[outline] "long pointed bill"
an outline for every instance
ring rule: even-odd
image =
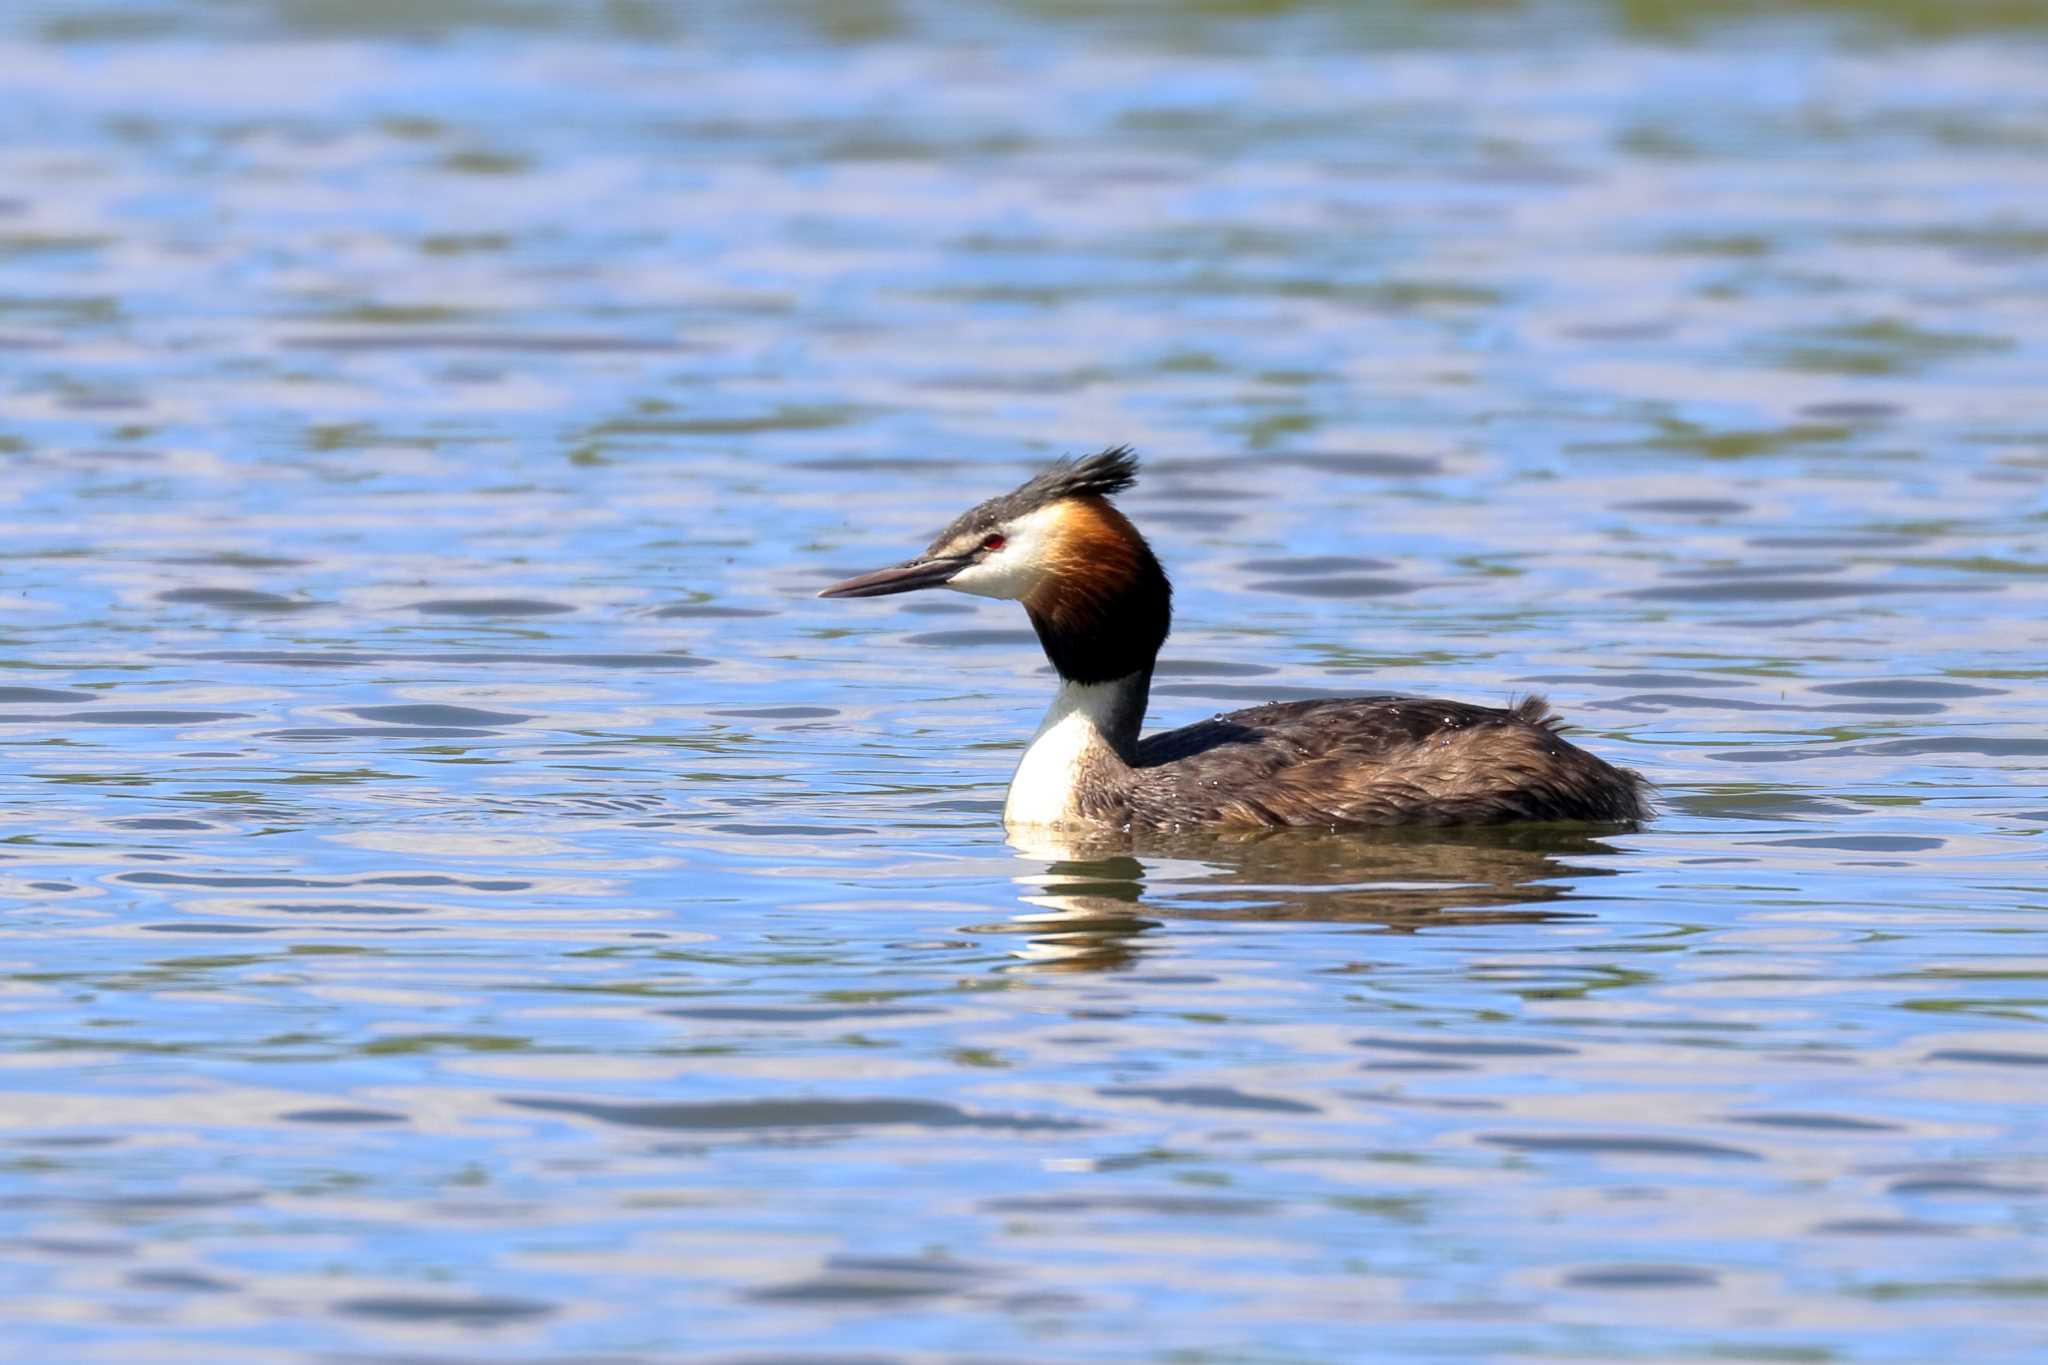
[[[971,556],[951,556],[916,560],[854,577],[824,589],[817,594],[820,598],[844,598],[888,595],[941,586],[971,562]]]

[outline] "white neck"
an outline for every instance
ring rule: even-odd
[[[1063,682],[1037,732],[1018,765],[1008,790],[1004,818],[1007,826],[1053,826],[1083,822],[1078,802],[1084,786],[1092,779],[1111,778],[1128,769],[1112,736],[1135,735],[1141,716],[1129,715],[1134,698],[1141,713],[1150,671],[1107,682],[1090,684]]]

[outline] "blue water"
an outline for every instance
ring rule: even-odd
[[[1768,23],[1629,7],[1097,10],[1082,6],[360,7],[40,4],[0,21],[0,736],[0,1284],[8,1358],[74,1361],[671,1361],[2031,1360],[2048,1353],[2048,211],[2042,31],[1850,5]],[[1158,726],[1270,698],[1404,689],[1489,703],[1544,692],[1590,748],[1654,780],[1660,814],[1642,830],[1006,841],[1003,784],[1052,684],[1015,607],[944,594],[821,603],[816,587],[908,555],[966,504],[1008,488],[1050,457],[1118,442],[1147,461],[1126,505],[1175,575],[1178,618],[1153,701]]]

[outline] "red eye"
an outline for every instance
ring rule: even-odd
[[[993,551],[1001,549],[1006,543],[1005,537],[1000,534],[990,534],[982,541],[981,548],[987,551]]]

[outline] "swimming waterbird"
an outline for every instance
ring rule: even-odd
[[[1015,490],[965,511],[915,559],[826,587],[820,597],[872,597],[938,587],[1022,603],[1060,681],[1054,701],[1012,776],[1005,805],[1005,825],[1145,829],[1493,824],[1514,821],[1632,822],[1646,815],[1644,780],[1565,741],[1545,702],[1533,695],[1508,708],[1389,695],[1265,704],[1140,739],[1156,657],[1170,630],[1171,584],[1145,538],[1108,499],[1134,484],[1138,463],[1126,447],[1052,465]]]

